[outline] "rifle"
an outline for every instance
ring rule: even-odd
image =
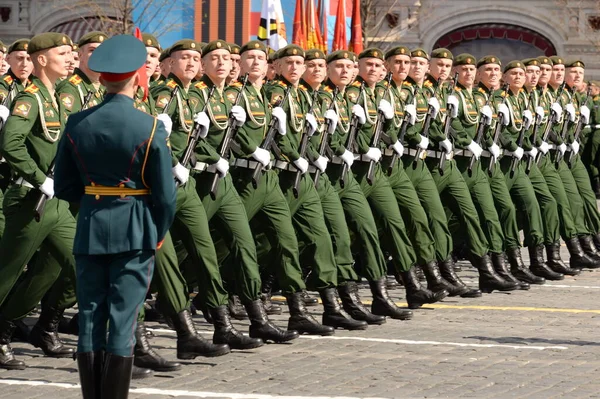
[[[382,111],[378,111],[377,119],[376,121],[374,133],[372,141],[372,147],[378,148],[383,128],[383,124],[385,120],[385,116]],[[372,185],[374,181],[374,177],[376,162],[372,160],[369,164],[369,166],[366,178],[368,184]],[[386,78],[387,88],[391,85],[392,73],[388,73]]]
[[[359,129],[359,122],[357,116],[353,115],[351,122],[349,135],[347,143],[347,148],[350,152],[354,146],[356,135]],[[344,163],[340,179],[340,187],[344,188],[345,184],[345,180],[349,169],[348,164]],[[360,85],[359,94],[357,101],[357,105],[364,92],[364,88],[365,84],[363,80]],[[367,111],[365,109],[365,114]]]
[[[582,129],[583,129],[582,117],[580,115],[576,128],[573,141],[574,142],[578,140]],[[573,156],[573,151],[568,151],[567,158],[567,163],[570,170],[572,167]],[[591,94],[591,86],[588,86],[588,88],[585,99],[582,103],[582,105],[587,105],[588,100]]]
[[[553,124],[556,124],[558,121],[558,117],[552,108],[551,111],[550,118],[545,128],[544,132],[542,136],[542,141],[546,142],[547,141]],[[559,87],[557,93],[557,101],[561,97],[565,87],[566,83],[564,81]],[[540,151],[537,155],[535,160],[539,167],[541,162],[541,158],[542,154]]]
[[[227,132],[225,133],[221,147],[220,156],[223,158],[227,157],[236,134],[239,127],[234,127],[234,119],[230,114],[229,118]],[[219,184],[219,174],[215,173],[211,184],[210,195],[211,199],[215,200],[217,196]],[[234,106],[238,106],[243,93],[247,84],[248,80],[248,72],[242,78],[242,86],[235,99]]]
[[[493,136],[493,141],[492,145],[497,143],[501,132],[504,120],[503,119],[503,115],[499,115],[498,120],[495,126]],[[492,177],[495,164],[497,160],[492,156],[489,163],[488,168],[488,176]],[[509,85],[505,84],[503,88],[502,88],[504,96],[502,104],[506,104],[508,99],[508,95]]]
[[[5,107],[7,106],[10,98],[10,94],[14,89],[16,85],[16,81],[14,80],[13,80],[9,87],[9,88],[6,95],[2,100],[0,104],[1,105]],[[4,125],[5,121],[1,120],[0,121],[0,131],[1,131]]]
[[[443,134],[446,139],[449,137],[449,131],[451,123],[451,118],[452,108],[447,105],[446,117],[443,128]],[[438,170],[441,176],[443,176],[447,155],[445,151],[442,151],[439,162],[438,166]],[[454,95],[456,86],[458,79],[458,72],[456,72],[452,82],[451,89],[451,95]]]
[[[422,131],[422,135],[425,137],[429,137],[429,130],[432,122],[434,118],[433,117],[434,108],[430,105],[425,119]],[[422,155],[425,150],[419,147],[415,156],[413,160],[412,165],[413,170],[415,170],[417,166],[418,162]],[[432,96],[435,97],[438,91],[441,86],[441,79],[438,78],[436,88]],[[458,71],[454,77],[456,78],[458,75]]]
[[[276,128],[277,118],[273,117],[270,122],[265,138],[261,146],[262,149],[269,150],[273,144],[276,132]],[[259,181],[260,183],[261,174],[264,167],[261,163],[257,163],[252,178],[252,185],[255,190],[258,186]],[[288,98],[291,91],[292,86],[290,84],[286,90],[284,96],[279,104],[282,106]]]
[[[46,194],[42,192],[39,197],[34,208],[34,218],[36,222],[40,222],[43,215],[46,203],[50,199]],[[82,106],[82,110],[85,110],[94,93],[90,91],[85,95],[84,102]],[[53,179],[54,177],[54,171],[56,158],[55,157],[49,167],[49,171],[46,177]]]
[[[562,119],[564,119],[562,129],[560,134],[560,138],[564,141],[566,139],[567,133],[569,127],[571,122],[565,118]],[[555,162],[555,166],[558,170],[559,166],[561,159],[562,161],[563,155],[560,151],[556,151]],[[571,89],[571,99],[570,104],[572,104],[574,99],[575,87],[574,87],[572,88]]]
[[[520,161],[520,160],[513,156],[511,162],[509,173],[511,179],[514,175],[515,171]],[[518,147],[522,147],[525,136],[524,121],[521,126],[521,127],[518,139]],[[532,96],[534,92],[533,90],[530,94],[528,102],[528,107],[530,103],[531,105],[531,96]],[[536,116],[536,120],[537,122],[537,118]],[[536,129],[535,126],[534,129]]]
[[[319,156],[325,156],[327,149],[328,145],[328,141],[330,120],[326,120],[325,124],[325,128],[322,134],[321,141],[319,149]],[[330,105],[328,110],[331,110],[335,108],[335,104],[336,98],[339,92],[338,86],[333,90],[333,100]],[[319,182],[321,171],[317,168],[314,178],[314,183],[316,189]]]
[[[532,144],[534,147],[537,140],[537,134],[542,118],[538,115],[536,113],[536,116],[534,124],[533,135]],[[525,171],[528,176],[530,172],[535,158],[530,156],[528,159]],[[533,94],[535,90],[536,89],[534,89],[531,94]]]
[[[408,118],[405,117],[401,125],[400,132],[398,140],[401,144],[404,140],[404,139],[408,126],[409,123]],[[390,161],[390,164],[388,165],[387,174],[389,177],[393,173],[393,169],[398,159],[399,155],[395,152],[394,152]]]
[[[299,149],[299,153],[300,157],[304,157],[308,146],[309,137],[308,132],[310,127],[309,123],[305,119],[305,124],[301,140]],[[293,187],[293,192],[294,198],[298,198],[299,194],[299,189],[301,178],[303,174],[300,170],[297,170]],[[318,91],[314,90],[312,101],[308,114],[313,114],[315,106],[317,102]]]

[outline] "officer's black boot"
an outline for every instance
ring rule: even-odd
[[[560,256],[560,242],[556,242],[546,246],[547,262],[547,266],[555,272],[573,276],[581,274],[581,269],[574,269],[567,266],[563,261]]]
[[[376,315],[372,314],[364,305],[361,301],[358,291],[358,287],[356,283],[352,281],[349,281],[337,286],[338,293],[341,300],[343,309],[355,320],[361,320],[366,322],[369,324],[380,325],[386,322],[386,316]]]
[[[444,279],[439,270],[436,261],[431,261],[421,266],[427,281],[427,288],[434,293],[439,292],[445,290],[449,292],[449,296],[455,296],[460,295],[465,292],[464,288],[460,287],[456,287]]]
[[[171,317],[171,321],[177,334],[177,359],[193,359],[198,356],[211,357],[221,356],[230,352],[229,346],[225,344],[214,344],[205,339],[198,334],[195,328],[190,311],[186,309]]]
[[[599,267],[597,263],[585,253],[579,240],[578,237],[574,237],[565,241],[567,247],[570,254],[570,267],[573,269],[589,268],[592,269]]]
[[[481,257],[471,255],[473,259],[473,264],[477,269],[479,273],[479,288],[484,293],[490,293],[495,290],[504,291],[511,291],[519,288],[518,284],[505,280],[496,273],[493,267],[490,257],[487,254]]]
[[[227,344],[232,349],[244,350],[256,348],[261,346],[264,344],[262,339],[249,337],[244,335],[240,332],[232,325],[228,309],[226,305],[222,305],[215,308],[211,308],[210,312],[214,321],[214,328],[213,343],[218,344]]]
[[[264,342],[271,341],[277,343],[283,343],[298,338],[299,335],[297,331],[291,330],[284,330],[276,326],[269,320],[265,309],[260,299],[244,304],[251,323],[250,325],[249,332],[250,337],[262,339]]]
[[[548,280],[553,280],[555,281],[564,279],[564,275],[553,271],[545,264],[543,256],[544,246],[540,244],[536,246],[532,245],[528,247],[528,250],[530,258],[530,269],[532,273],[538,276],[543,277]]]
[[[521,255],[521,250],[519,246],[514,248],[507,248],[506,253],[511,269],[512,275],[522,282],[526,282],[530,284],[545,284],[545,278],[534,275],[529,269],[523,262]]]
[[[335,331],[333,327],[321,325],[307,310],[302,298],[302,292],[296,292],[292,294],[286,293],[285,295],[289,309],[290,315],[288,323],[288,330],[295,330],[301,334],[320,335],[324,336],[333,335]]]
[[[230,316],[238,320],[247,320],[248,316],[238,296],[230,293],[228,301],[228,308]]]
[[[453,295],[458,295],[462,297],[469,298],[474,298],[483,296],[479,289],[472,289],[467,286],[460,278],[456,273],[453,259],[449,258],[448,260],[438,262],[439,269],[442,276],[446,281],[454,286],[456,290],[460,288],[460,291]],[[453,296],[452,294],[449,296]]]
[[[369,281],[369,285],[372,293],[373,299],[371,310],[373,314],[381,316],[387,316],[399,320],[410,320],[413,316],[413,312],[410,310],[402,309],[397,306],[394,301],[389,295],[386,285],[386,277],[381,278],[373,281]]]
[[[491,258],[493,267],[495,272],[503,279],[510,282],[517,284],[521,290],[529,290],[530,288],[529,283],[520,281],[516,277],[512,275],[507,266],[504,253],[491,253]]]
[[[0,315],[0,368],[12,370],[23,370],[27,367],[25,363],[16,359],[10,345],[10,340],[15,328],[15,323],[5,319]]]
[[[42,306],[42,310],[38,320],[32,329],[29,338],[31,344],[41,349],[46,356],[58,358],[72,357],[75,352],[73,348],[65,347],[58,334],[58,325],[65,309],[58,309],[50,307],[46,307]]]
[[[31,330],[23,320],[22,318],[18,320],[14,320],[13,322],[16,328],[15,329],[11,341],[14,342],[22,342],[29,343],[29,335]]]
[[[600,251],[600,233],[597,233],[593,235],[593,240],[594,244],[596,247],[596,249]]]
[[[338,301],[336,289],[331,287],[319,290],[319,293],[323,304],[324,310],[321,324],[330,326],[334,328],[340,328],[350,330],[362,330],[367,329],[368,325],[366,321],[359,320],[355,320],[347,313],[343,310]]]
[[[593,239],[591,235],[587,235],[579,237],[579,240],[582,248],[586,255],[592,259],[597,267],[600,267],[600,253],[593,242]]]
[[[306,290],[302,290],[301,293],[301,297],[303,302],[305,306],[317,306],[318,304],[318,299],[311,296]]]
[[[406,292],[406,300],[410,309],[416,309],[427,303],[435,303],[445,298],[449,293],[445,290],[440,291],[435,293],[422,286],[417,276],[415,267],[411,267],[410,270],[402,272],[400,274],[403,281]],[[375,302],[375,294],[374,296],[374,304]]]
[[[161,357],[151,346],[147,337],[145,325],[143,322],[138,322],[135,335],[136,339],[136,343],[134,349],[134,365],[141,368],[145,368],[161,372],[177,371],[177,370],[181,369],[181,364],[176,362],[170,362]]]
[[[130,383],[132,378],[132,374],[134,358],[133,356],[128,357],[120,356],[111,353],[107,353],[105,357],[102,377],[101,396],[102,399],[127,399],[129,391]]]
[[[101,391],[103,370],[104,358],[105,355],[104,351],[98,351],[96,352],[91,352],[77,353],[77,360],[80,382],[83,398],[84,399],[101,399]]]
[[[282,312],[282,307],[276,304],[271,301],[272,291],[272,287],[274,283],[275,278],[276,277],[272,274],[266,276],[262,279],[261,300],[266,311],[267,315],[280,315]]]

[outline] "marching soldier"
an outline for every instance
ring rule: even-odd
[[[19,39],[10,46],[6,58],[10,68],[7,74],[0,79],[0,96],[4,98],[8,97],[8,103],[4,105],[9,108],[16,95],[23,90],[30,82],[29,78],[33,70],[33,64],[30,56],[27,51],[29,43],[29,39]]]

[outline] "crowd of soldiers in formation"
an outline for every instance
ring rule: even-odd
[[[389,319],[409,320],[420,306],[452,297],[480,297],[484,292],[521,290],[600,267],[600,219],[594,191],[598,179],[596,154],[600,137],[600,87],[584,80],[585,63],[553,55],[507,62],[492,55],[480,58],[443,49],[427,51],[399,46],[384,52],[373,47],[358,54],[343,50],[328,54],[291,45],[274,52],[257,40],[240,46],[219,40],[205,44],[185,39],[164,50],[153,36],[146,33],[148,93],[140,86],[134,106],[157,117],[168,131],[178,198],[176,220],[157,256],[151,293],[157,300],[140,313],[136,334],[134,379],[181,368],[181,364],[165,360],[150,345],[143,317],[164,321],[177,332],[177,358],[226,355],[232,349],[247,349],[294,340],[300,334],[332,335],[337,328],[360,331]],[[77,315],[69,323],[62,314],[76,303],[73,254],[54,260],[42,243],[0,287],[0,368],[25,369],[10,348],[11,339],[30,342],[51,357],[71,357],[75,352],[60,340],[58,332],[78,334]],[[101,32],[90,32],[74,45],[68,76],[54,87],[59,116],[39,106],[45,136],[52,143],[52,120],[63,126],[68,115],[99,104],[104,94],[98,75],[86,66],[91,53],[108,37]],[[28,119],[37,86],[25,38],[7,48],[0,80],[1,117]],[[8,139],[0,141],[5,211],[11,189],[44,190],[28,184],[17,165],[19,154]],[[11,300],[25,289],[43,295],[41,315],[31,332],[21,320],[39,303]],[[466,285],[457,274],[456,256],[467,258],[479,274],[479,288]],[[286,330],[268,319],[283,310],[270,296],[278,290],[286,299],[290,316]],[[196,330],[192,316],[196,309],[214,326],[213,340],[204,339]],[[408,309],[399,307],[387,291],[396,281],[404,286]],[[373,298],[370,308],[361,302],[357,282],[367,280]],[[24,123],[25,151],[35,151],[34,125]],[[321,323],[306,308],[319,303],[307,290],[318,292],[324,308]],[[230,319],[250,319],[249,336],[238,332]],[[571,259],[561,259],[560,239],[565,242]],[[527,247],[531,264],[522,262],[521,247]],[[14,255],[0,259],[0,274]],[[199,287],[191,304],[189,299],[193,287]]]

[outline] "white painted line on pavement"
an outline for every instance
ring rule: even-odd
[[[575,285],[561,284],[549,284],[545,284],[539,285],[535,285],[531,284],[532,288],[568,288],[589,289],[600,289],[600,286]],[[474,287],[472,288],[477,288],[478,280],[476,279],[461,278],[462,281],[466,283],[473,283]]]

